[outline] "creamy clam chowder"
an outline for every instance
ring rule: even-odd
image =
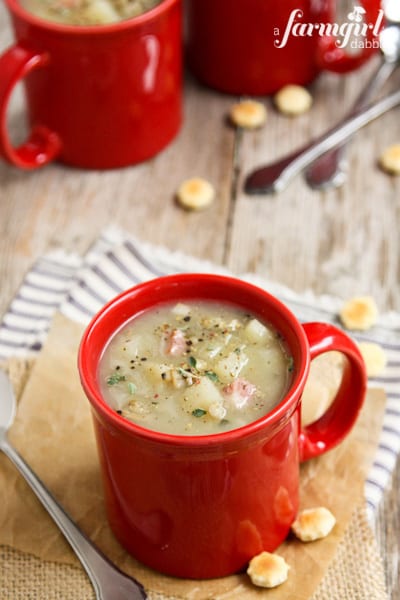
[[[135,17],[149,10],[160,3],[163,0],[20,0],[21,5],[28,11],[37,16],[44,19],[69,25],[95,25],[108,24]]]
[[[293,361],[279,332],[241,309],[232,305],[206,301],[161,305],[143,313],[126,324],[110,341],[100,361],[99,372],[100,385],[105,399],[116,411],[128,419],[148,429],[180,435],[198,435],[218,433],[240,427],[265,415],[282,399],[290,384],[293,368]]]

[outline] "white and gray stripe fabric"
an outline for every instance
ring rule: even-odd
[[[45,340],[53,314],[58,310],[71,319],[85,324],[106,302],[122,291],[142,281],[177,272],[208,272],[231,274],[227,270],[212,263],[195,259],[182,254],[146,244],[115,228],[109,228],[99,237],[84,258],[59,251],[40,258],[27,274],[16,296],[11,303],[0,325],[0,359],[15,356],[35,355],[39,352]],[[388,357],[388,363],[384,375],[369,381],[370,386],[383,388],[387,396],[387,404],[379,447],[365,487],[365,494],[369,515],[373,518],[395,465],[400,448],[400,314],[390,313],[382,316],[376,326],[366,334],[354,336],[359,340],[372,341],[382,345]],[[316,297],[311,293],[299,295],[284,287],[252,274],[246,274],[239,277],[266,289],[287,304],[300,321],[322,321],[335,323],[341,300],[329,297]]]
[[[15,297],[11,303],[0,325],[0,358],[6,358],[11,356],[22,357],[39,352],[46,337],[53,313],[58,310],[75,281],[81,261],[80,257],[66,254],[62,252],[56,252],[38,260],[27,274]]]

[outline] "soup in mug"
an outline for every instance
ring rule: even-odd
[[[205,301],[159,306],[143,313],[129,322],[111,339],[102,356],[99,368],[100,384],[104,398],[119,414],[146,428],[172,434],[185,435],[201,435],[218,433],[240,427],[263,416],[282,400],[292,380],[293,361],[279,332],[236,306]]]
[[[112,23],[138,16],[159,4],[163,0],[20,0],[21,4],[26,10],[43,19],[69,25],[99,25]]]

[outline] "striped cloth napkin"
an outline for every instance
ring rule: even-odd
[[[144,243],[116,228],[107,228],[84,257],[59,251],[48,254],[38,260],[27,274],[16,296],[11,303],[0,325],[0,359],[31,356],[39,352],[45,340],[53,314],[58,310],[72,320],[85,324],[109,300],[120,292],[142,281],[168,274],[180,272],[207,272],[230,274],[227,270],[214,264]],[[365,486],[365,492],[368,514],[373,519],[396,462],[400,447],[400,313],[389,313],[380,317],[378,324],[366,334],[358,334],[354,336],[357,340],[377,342],[384,347],[389,362],[383,376],[370,380],[369,385],[384,389],[388,398],[381,437],[375,460]],[[311,292],[300,295],[285,287],[252,274],[244,274],[242,278],[269,291],[283,301],[301,321],[322,321],[337,324],[337,314],[342,302],[340,299],[324,296],[315,297]]]

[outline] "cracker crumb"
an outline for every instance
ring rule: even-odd
[[[247,572],[253,584],[260,587],[268,588],[272,588],[282,584],[287,580],[289,567],[284,558],[276,554],[263,551],[250,560]]]
[[[383,373],[385,369],[387,362],[387,358],[384,350],[379,344],[371,342],[359,342],[358,345],[365,364],[368,377],[376,377]]]
[[[231,107],[229,115],[232,122],[235,125],[242,128],[253,129],[258,128],[264,125],[267,119],[267,111],[265,106],[261,102],[252,100],[242,100]]]
[[[314,541],[326,537],[332,530],[336,522],[334,515],[326,507],[318,507],[303,510],[298,514],[297,518],[292,525],[292,531],[300,540],[305,542]]]
[[[202,210],[211,205],[215,198],[215,190],[212,184],[205,179],[198,177],[184,180],[180,185],[177,191],[176,196],[178,202],[184,209],[195,211]]]
[[[384,171],[390,174],[395,175],[400,175],[400,144],[393,144],[385,149],[381,154],[379,158],[379,164]]]
[[[378,309],[374,299],[369,296],[362,296],[349,299],[342,307],[339,314],[341,322],[347,329],[364,331],[369,329],[376,323],[378,315]]]
[[[289,116],[296,116],[306,112],[312,107],[312,97],[307,89],[299,85],[290,84],[284,86],[275,94],[274,101],[277,108],[280,112]]]

